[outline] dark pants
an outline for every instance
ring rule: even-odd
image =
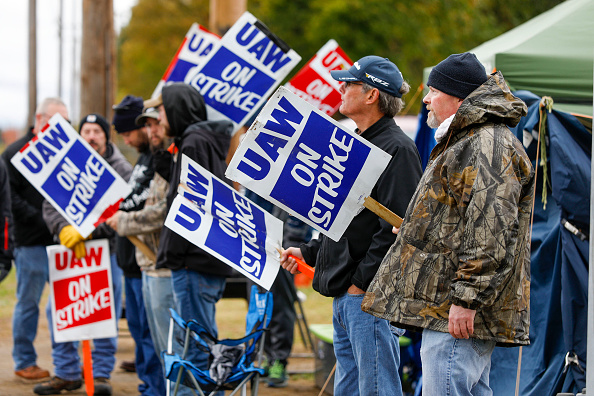
[[[293,276],[285,270],[281,268],[270,290],[273,295],[273,312],[271,321],[269,327],[270,331],[266,334],[264,351],[271,365],[275,360],[279,360],[283,365],[287,365],[287,360],[291,352],[294,336],[294,327],[296,318],[296,314],[294,306],[295,290],[293,282]],[[248,292],[251,288],[251,282],[248,282]]]
[[[137,387],[142,396],[157,396],[165,394],[165,386],[161,363],[156,353],[150,332],[142,294],[142,278],[125,277],[126,309],[126,314],[129,330],[136,344],[135,353],[135,358],[137,374],[142,383]]]

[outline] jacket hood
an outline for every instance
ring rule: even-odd
[[[165,86],[162,91],[162,95],[163,103],[169,124],[171,133],[175,137],[180,137],[185,130],[191,125],[198,122],[205,121],[207,117],[206,112],[206,106],[202,95],[194,88],[188,84],[180,83],[176,83]]]
[[[193,124],[186,129],[179,138],[176,138],[176,146],[180,147],[181,145],[180,141],[185,139],[192,134],[199,133],[208,136],[208,139],[211,143],[211,148],[216,154],[219,159],[225,160],[228,152],[233,130],[233,125],[230,121],[222,120],[212,121],[203,121]]]
[[[450,125],[450,129],[459,130],[466,128],[474,124],[493,123],[502,123],[510,127],[516,126],[519,122],[521,118],[527,114],[527,106],[523,101],[512,94],[501,73],[497,72],[490,76],[486,82],[474,91],[463,101]]]

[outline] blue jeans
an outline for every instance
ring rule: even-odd
[[[492,396],[492,392],[489,386],[489,375],[491,363],[491,357],[496,342],[479,340],[473,338],[467,339],[456,339],[448,333],[434,331],[426,329],[422,332],[421,357],[423,371],[422,388],[423,396],[452,395]]]
[[[170,315],[169,308],[175,308],[172,286],[171,277],[156,277],[147,275],[143,271],[142,278],[142,296],[143,296],[147,320],[156,353],[163,364],[161,353],[167,349],[168,332]]]
[[[81,378],[81,364],[78,349],[79,342],[69,342],[55,343],[53,333],[53,320],[51,312],[51,301],[47,302],[46,311],[52,344],[52,357],[55,368],[54,372],[56,376],[66,380],[76,380]],[[93,378],[110,378],[111,373],[115,364],[115,355],[117,348],[117,337],[112,338],[94,339],[93,344],[94,348],[92,352],[93,370]],[[117,264],[116,254],[110,256],[115,309],[117,319],[121,318],[122,302],[122,271]]]
[[[170,314],[169,308],[176,309],[173,294],[171,277],[158,277],[147,275],[144,271],[142,274],[142,293],[144,301],[147,319],[156,353],[163,366],[162,352],[167,350],[167,346]],[[191,396],[193,394],[189,388],[181,386],[178,391],[178,396]],[[174,352],[181,356],[183,348],[174,341],[173,346]],[[170,383],[171,394],[173,394],[174,382]],[[165,374],[163,370],[163,379]]]
[[[16,294],[17,300],[13,315],[12,329],[13,339],[13,350],[12,354],[16,371],[35,365],[37,356],[33,343],[37,333],[39,314],[39,304],[44,287],[49,278],[48,260],[45,246],[16,247],[14,251],[17,282]]]
[[[398,372],[400,360],[398,337],[405,332],[392,326],[387,320],[381,319],[366,313],[360,309],[364,294],[355,295],[346,293],[334,299],[333,304],[334,349],[337,361],[334,388],[334,395],[373,395],[402,396],[402,387]]]
[[[165,394],[165,384],[162,365],[156,354],[153,342],[151,336],[142,294],[142,278],[125,277],[125,282],[126,304],[126,316],[130,333],[135,341],[135,358],[137,374],[139,378],[143,383],[139,384],[138,389],[142,396],[159,396]]]
[[[172,271],[172,282],[175,302],[177,311],[184,320],[194,319],[208,330],[213,336],[218,337],[218,332],[215,317],[215,305],[222,296],[227,278],[219,276],[206,274],[190,270],[181,269]],[[187,356],[196,366],[202,369],[208,369],[208,354],[197,352]]]

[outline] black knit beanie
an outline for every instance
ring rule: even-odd
[[[462,99],[464,99],[472,92],[487,81],[488,77],[484,67],[473,53],[466,52],[461,54],[455,54],[451,55],[433,68],[428,78],[427,85],[452,96]]]
[[[143,108],[143,99],[132,95],[128,95],[117,105],[113,106],[114,111],[115,110],[112,123],[118,133],[122,133],[134,130],[140,128],[135,122],[137,117],[142,114]]]
[[[110,138],[110,130],[111,128],[107,119],[100,115],[101,114],[91,113],[86,116],[80,121],[79,128],[79,134],[82,128],[85,123],[95,123],[99,125],[103,130],[106,136],[106,141],[109,142]]]

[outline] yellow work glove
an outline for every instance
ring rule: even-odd
[[[85,240],[79,232],[71,225],[67,225],[59,232],[59,237],[60,243],[69,249],[73,249],[76,244],[80,242]]]
[[[72,249],[77,259],[81,259],[85,257],[86,255],[86,251],[85,242],[83,241],[80,242],[74,245],[73,249]]]

